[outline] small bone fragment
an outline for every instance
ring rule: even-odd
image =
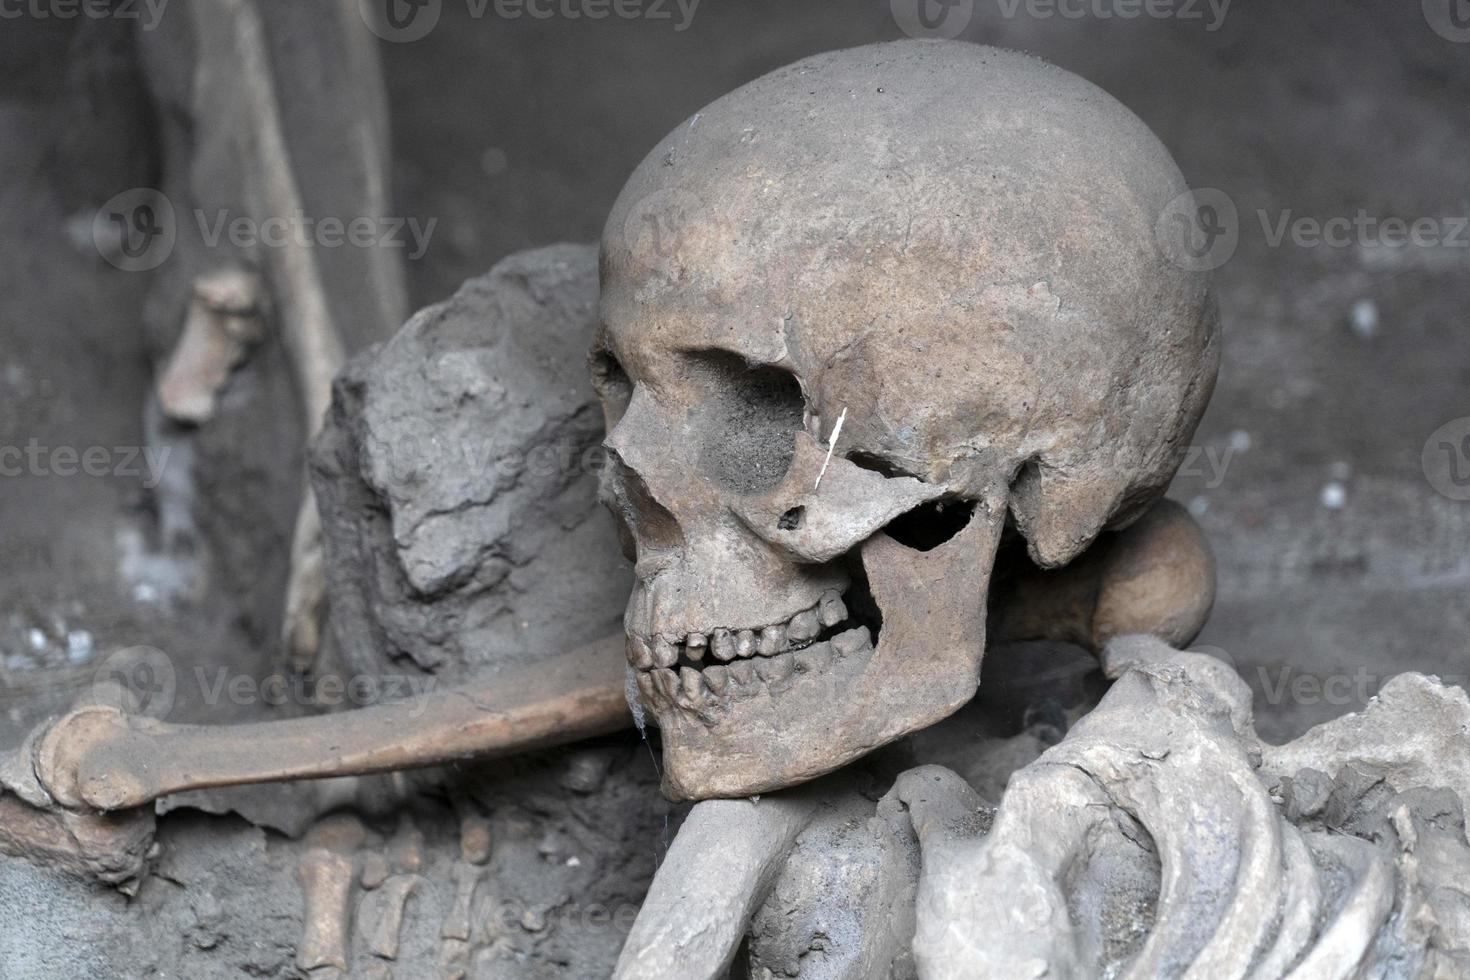
[[[390,874],[390,870],[387,859],[382,855],[376,852],[368,852],[362,856],[360,879],[360,883],[365,890],[374,890],[384,883]]]
[[[461,856],[465,861],[475,865],[484,865],[490,859],[492,848],[491,827],[487,818],[479,814],[466,814],[461,818],[460,833]]]
[[[118,814],[99,815],[36,808],[8,794],[0,793],[0,853],[25,858],[37,864],[108,884],[123,885],[140,880],[147,868],[147,860],[154,843],[155,817],[151,809],[140,809]]]
[[[394,875],[385,881],[379,889],[364,898],[359,908],[360,927],[370,953],[385,959],[397,959],[403,916],[407,902],[422,882],[418,875]]]
[[[313,970],[324,966],[346,971],[351,910],[349,899],[355,876],[355,864],[352,854],[361,838],[361,826],[357,826],[356,841],[347,822],[351,817],[338,821],[327,821],[319,834],[315,828],[307,840],[314,843],[303,855],[297,873],[304,897],[303,935],[297,949],[296,964],[301,970]]]
[[[418,873],[423,867],[424,835],[413,822],[411,818],[404,816],[389,843],[389,861],[394,871],[400,873]]]
[[[455,897],[450,910],[441,928],[441,938],[468,942],[471,933],[472,915],[472,905],[475,891],[483,874],[483,869],[477,866],[458,861],[454,866],[452,874],[455,884]]]
[[[261,305],[264,287],[256,274],[240,267],[228,267],[205,273],[195,280],[184,328],[157,383],[157,395],[164,414],[177,422],[200,425],[214,417],[218,395],[232,372],[264,336]]]
[[[470,946],[467,941],[456,939],[444,939],[441,945],[439,964],[439,975],[442,980],[461,980],[468,976],[468,967]]]

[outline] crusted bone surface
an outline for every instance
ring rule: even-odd
[[[1462,796],[1433,788],[1463,773],[1466,745],[1446,746],[1443,735],[1470,723],[1470,705],[1463,694],[1406,674],[1371,719],[1366,713],[1331,723],[1278,750],[1261,744],[1252,728],[1249,690],[1228,666],[1205,655],[1176,652],[1154,639],[1127,637],[1110,645],[1107,660],[1119,682],[1061,743],[1012,777],[989,835],[973,835],[967,846],[925,850],[914,955],[925,978],[1108,974],[1141,978],[1161,975],[1264,976],[1456,975],[1464,970],[1470,939],[1460,901],[1445,884],[1466,867]],[[1395,730],[1403,747],[1383,757],[1383,735]],[[1436,867],[1415,857],[1432,840]],[[1330,788],[1314,804],[1311,775]],[[1426,698],[1443,706],[1428,717],[1420,713]],[[1440,736],[1414,737],[1421,728],[1435,729]],[[1325,769],[1297,769],[1307,759]]]
[[[985,638],[969,609],[944,609],[932,640],[899,623],[909,612],[865,596],[889,570],[869,566],[867,555],[886,527],[915,556],[892,559],[912,567],[968,523],[994,529],[1013,519],[1038,566],[1056,567],[1079,555],[1103,528],[1133,520],[1170,480],[1212,388],[1218,357],[1215,309],[1207,278],[1175,268],[1154,244],[1156,218],[1186,187],[1168,154],[1137,117],[1089,83],[1023,55],[959,43],[898,43],[820,55],[769,74],[705,108],[665,139],[634,173],[613,209],[602,238],[602,330],[591,359],[609,428],[604,494],[634,546],[637,582],[625,616],[634,667],[647,665],[640,641],[711,634],[714,661],[729,661],[728,630],[736,641],[726,691],[715,698],[657,672],[640,686],[665,734],[667,789],[678,796],[740,795],[810,778],[946,714],[973,692]],[[768,638],[775,662],[749,686],[739,665],[768,625],[785,629],[831,591],[870,616],[878,653],[799,672]],[[979,533],[967,570],[952,564],[950,591],[982,611],[995,542]],[[880,695],[863,704],[869,660],[893,670]]]

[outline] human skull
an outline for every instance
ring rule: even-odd
[[[1207,278],[1173,263],[1153,239],[1157,218],[1186,188],[1168,153],[1140,120],[1092,84],[1025,55],[956,42],[901,42],[820,55],[768,74],[710,105],[668,135],[633,173],[611,213],[602,242],[602,328],[591,359],[608,426],[604,496],[623,526],[637,581],[624,619],[640,697],[663,731],[665,792],[675,799],[750,795],[804,781],[946,716],[973,696],[979,682],[990,577],[1003,534],[1020,533],[1035,564],[1052,568],[1074,559],[1104,528],[1125,525],[1168,486],[1212,389],[1218,360],[1217,317]]]

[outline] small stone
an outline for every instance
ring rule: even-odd
[[[1355,302],[1351,310],[1350,321],[1353,331],[1362,338],[1367,339],[1373,337],[1377,332],[1380,321],[1379,311],[1375,301],[1365,298]]]
[[[67,655],[70,662],[75,665],[82,664],[89,660],[92,654],[94,643],[93,636],[88,630],[74,630],[67,633]]]

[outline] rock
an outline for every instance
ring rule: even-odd
[[[419,312],[392,340],[354,359],[337,379],[332,410],[313,452],[313,475],[326,537],[331,625],[350,670],[371,673],[429,672],[453,681],[617,631],[631,579],[611,520],[596,501],[603,421],[589,379],[584,357],[597,323],[597,261],[591,246],[560,245],[511,256],[445,302]]]

